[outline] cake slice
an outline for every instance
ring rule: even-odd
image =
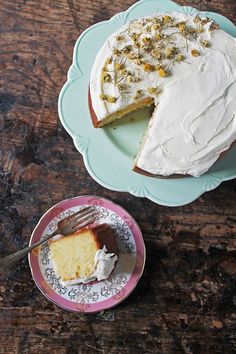
[[[112,230],[107,224],[102,224],[91,227],[87,227],[78,231],[71,235],[65,236],[52,240],[49,245],[51,257],[57,275],[66,285],[72,285],[78,283],[86,283],[93,280],[100,280],[108,278],[113,269],[118,258],[118,250],[116,240]]]

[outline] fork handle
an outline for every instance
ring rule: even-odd
[[[59,231],[57,229],[56,231],[42,239],[30,246],[28,246],[24,248],[23,249],[9,255],[0,260],[0,272],[4,271],[5,270],[22,258],[26,255],[31,251],[43,243],[47,241],[54,236],[58,234]]]

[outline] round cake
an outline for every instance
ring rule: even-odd
[[[211,19],[179,13],[164,13],[131,21],[107,39],[97,55],[91,72],[89,100],[91,116],[94,127],[101,127],[125,115],[142,107],[153,105],[154,109],[142,142],[133,166],[134,171],[153,176],[162,176],[185,175],[200,176],[211,167],[224,151],[227,151],[236,139],[236,39],[221,29]]]

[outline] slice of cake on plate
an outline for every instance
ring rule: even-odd
[[[62,236],[51,241],[49,244],[51,258],[57,275],[64,284],[71,285],[81,283],[86,283],[95,280],[102,280],[108,278],[113,269],[118,258],[118,249],[116,240],[113,232],[107,223],[90,227],[87,227],[68,236]]]
[[[131,21],[107,39],[97,55],[91,72],[89,102],[92,121],[95,127],[101,127],[127,114],[144,106],[153,105],[155,108],[133,167],[134,171],[154,176],[192,175],[199,176],[206,172],[218,159],[223,152],[228,150],[236,139],[236,39],[219,28],[211,19],[180,13],[164,13]]]

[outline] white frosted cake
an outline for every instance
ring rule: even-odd
[[[91,117],[95,127],[100,127],[144,106],[154,105],[154,111],[135,161],[133,168],[136,172],[158,176],[189,175],[200,176],[209,169],[224,151],[228,150],[236,139],[236,39],[222,30],[210,19],[178,13],[165,13],[134,20],[109,37],[97,55],[91,72],[89,97]]]

